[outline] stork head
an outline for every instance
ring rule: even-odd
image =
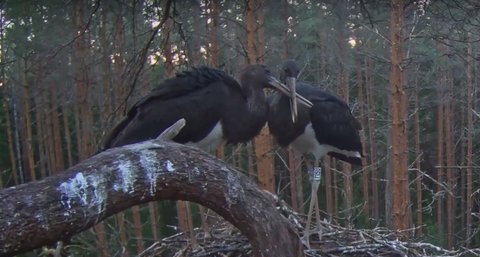
[[[269,88],[274,87],[269,84],[271,77],[273,77],[269,69],[264,65],[257,64],[253,65],[249,65],[245,67],[242,71],[241,76],[241,84],[245,91],[246,90],[256,88]]]
[[[287,82],[287,78],[297,78],[299,73],[300,73],[300,70],[295,61],[291,59],[287,60],[282,64],[280,75],[280,79],[282,83],[286,83]]]
[[[248,65],[243,71],[241,77],[241,83],[244,90],[250,90],[246,87],[267,88],[271,88],[285,95],[286,95],[296,103],[297,99],[302,104],[308,107],[312,107],[312,103],[303,97],[299,95],[295,92],[295,85],[289,87],[277,80],[266,66],[257,64],[255,65]],[[292,112],[292,119],[296,120],[295,119],[297,114]],[[296,105],[295,108],[296,111]]]

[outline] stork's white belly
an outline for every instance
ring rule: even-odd
[[[330,145],[324,144],[320,144],[316,138],[314,130],[310,122],[306,127],[304,133],[294,140],[291,145],[298,151],[304,154],[310,153],[318,160],[326,154],[330,152],[335,152],[343,154],[347,156],[353,157],[357,157],[361,158],[361,154],[357,151],[342,150],[336,147]]]
[[[217,122],[215,126],[206,137],[201,140],[197,142],[189,142],[185,144],[187,145],[194,146],[202,149],[209,152],[215,150],[223,141],[223,130],[221,122]]]
[[[306,127],[304,133],[302,134],[293,141],[291,145],[295,149],[303,154],[305,154],[310,153],[314,155],[317,160],[328,152],[328,146],[319,144],[319,143],[316,139],[315,133],[314,131],[311,123],[309,123]]]

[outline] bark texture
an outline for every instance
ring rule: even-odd
[[[393,207],[392,212],[393,228],[399,230],[400,234],[406,235],[405,230],[409,228],[408,169],[408,165],[407,144],[408,140],[407,133],[406,114],[405,77],[404,70],[402,67],[403,57],[402,43],[404,39],[402,31],[403,28],[404,4],[403,0],[392,0],[391,5],[391,32],[390,36],[391,40],[391,75],[390,79],[391,87],[390,103],[391,121],[390,137],[391,141],[392,193]]]
[[[158,200],[186,200],[199,203],[215,211],[242,231],[252,244],[255,256],[302,256],[300,240],[291,224],[276,210],[273,198],[269,193],[261,190],[251,180],[214,157],[195,148],[156,140],[109,150],[92,157],[55,176],[9,188],[0,191],[0,256],[9,256],[31,250],[56,241],[68,239],[73,235],[89,228],[112,215],[135,205]]]

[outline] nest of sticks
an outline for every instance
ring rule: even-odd
[[[472,249],[465,248],[454,250],[448,250],[438,246],[413,239],[401,241],[396,238],[394,231],[385,228],[365,229],[359,229],[347,228],[331,224],[326,221],[320,221],[323,227],[321,241],[317,233],[310,233],[310,248],[304,247],[304,253],[306,257],[329,256],[354,256],[358,257],[367,256],[405,257],[430,256],[458,257],[463,256],[480,256],[480,248]],[[194,229],[196,242],[192,243],[191,237],[183,233],[178,233],[153,244],[137,257],[158,256],[190,257],[213,256],[223,257],[227,256],[234,257],[252,256],[252,248],[246,237],[242,235],[240,231],[227,222],[217,220],[216,224],[210,226],[207,235],[204,229],[198,228]],[[293,211],[284,201],[277,199],[277,208],[294,226],[301,237],[305,233],[306,216]]]

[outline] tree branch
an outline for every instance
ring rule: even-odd
[[[259,189],[255,183],[213,156],[194,148],[174,143],[156,140],[112,149],[94,156],[72,167],[63,173],[37,181],[5,189],[0,192],[0,256],[9,256],[27,251],[68,238],[91,227],[107,217],[138,204],[159,200],[186,200],[201,204],[213,210],[237,227],[251,242],[255,256],[303,256],[299,238],[291,224],[276,210],[274,201],[271,195]]]

